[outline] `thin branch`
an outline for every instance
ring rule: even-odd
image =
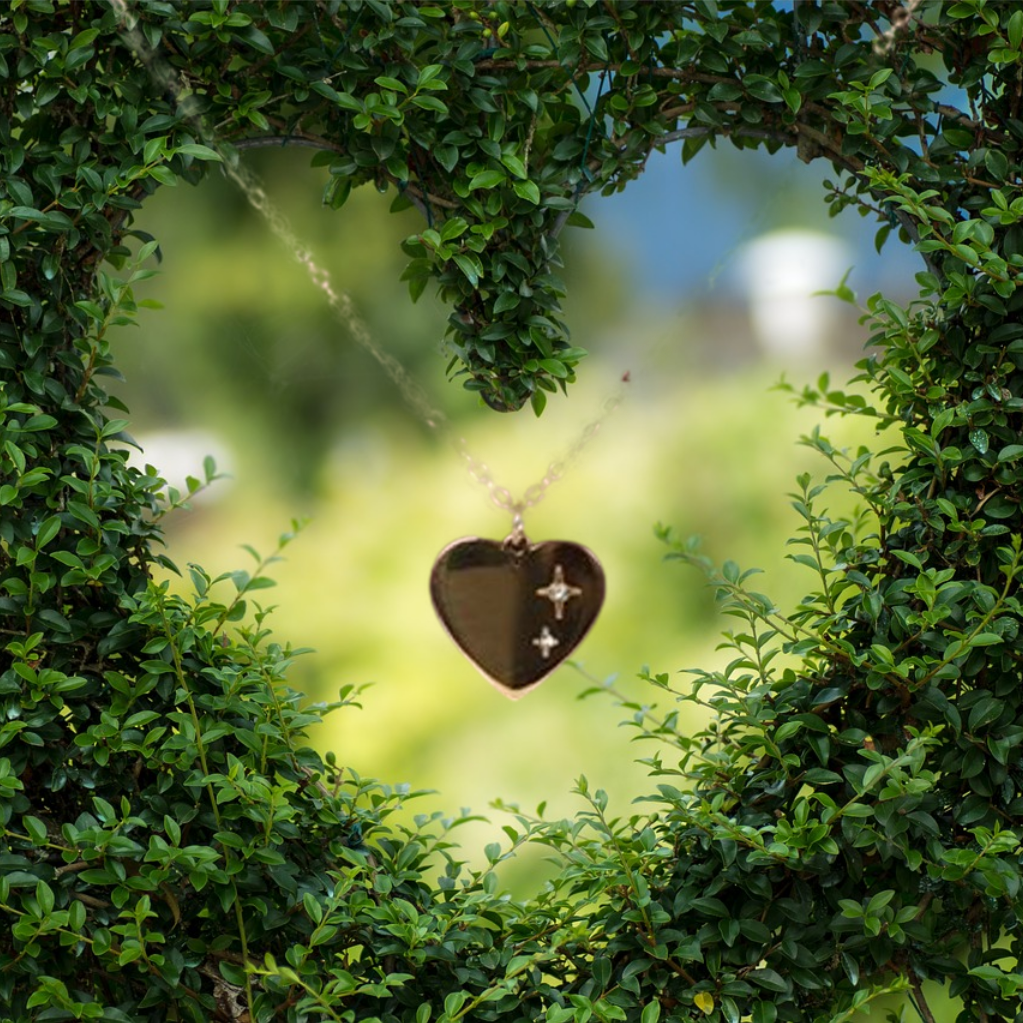
[[[911,980],[911,986],[913,993],[915,1005],[924,1023],[936,1023],[935,1018],[928,1004],[922,991],[922,987],[918,978],[914,975]]]
[[[603,72],[616,73],[621,71],[623,65],[619,63],[604,64],[596,61],[576,64],[569,67],[557,59],[520,61],[511,59],[486,59],[475,62],[475,70],[537,70],[557,68],[572,72],[573,77],[577,75]],[[737,83],[738,79],[733,76],[712,75],[690,69],[678,69],[671,67],[645,67],[641,68],[639,74],[646,77],[665,78],[682,81],[715,84],[726,82]]]
[[[283,148],[292,145],[343,154],[344,150],[339,146],[318,138],[294,135],[282,135],[280,136],[262,136],[235,140],[228,143],[234,148],[240,150],[247,149],[276,147]]]

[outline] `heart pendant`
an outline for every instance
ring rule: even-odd
[[[570,655],[586,635],[599,613],[605,594],[605,575],[595,556],[584,546],[565,541],[549,541],[531,544],[520,531],[502,542],[476,538],[459,539],[445,548],[437,558],[430,579],[431,595],[436,612],[455,643],[484,676],[505,695],[515,700],[539,684]]]

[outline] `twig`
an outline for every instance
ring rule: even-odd
[[[922,987],[918,978],[914,975],[911,980],[911,986],[914,998],[914,1004],[924,1023],[936,1023],[935,1017],[930,1009],[928,1004],[922,991]]]

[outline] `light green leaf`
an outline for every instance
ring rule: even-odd
[[[470,190],[483,189],[491,189],[504,183],[507,179],[503,171],[488,169],[477,174],[470,180],[469,185]]]
[[[209,146],[195,143],[187,143],[176,148],[174,152],[179,155],[191,156],[196,159],[207,161],[215,161],[222,162],[222,156]]]

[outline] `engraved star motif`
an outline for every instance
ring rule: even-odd
[[[547,626],[543,626],[540,636],[531,641],[533,646],[538,647],[544,660],[548,659],[553,648],[560,645],[560,641],[552,634]]]
[[[535,590],[537,596],[545,597],[551,601],[554,606],[556,620],[562,620],[564,616],[564,608],[569,599],[582,595],[582,589],[571,585],[566,582],[562,566],[559,564],[554,566],[554,573],[552,581],[545,587]]]

